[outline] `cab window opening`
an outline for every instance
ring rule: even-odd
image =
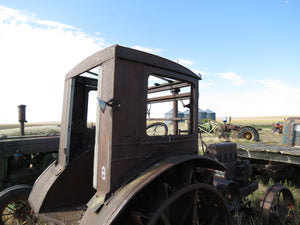
[[[192,117],[191,112],[192,84],[188,82],[179,80],[165,76],[154,74],[150,74],[148,77],[147,106],[146,119],[146,132],[148,136],[182,135],[188,135],[192,133],[190,123]]]

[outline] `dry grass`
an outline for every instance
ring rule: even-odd
[[[25,128],[25,135],[58,135],[60,132],[60,125],[26,125]],[[20,128],[7,128],[5,129],[0,129],[0,137],[7,136],[5,137],[15,136],[19,136],[20,134]],[[4,125],[3,127],[5,127]],[[13,127],[12,125],[11,127]]]
[[[231,123],[239,125],[240,124],[251,124],[260,125],[271,124],[279,121],[283,121],[288,118],[291,117],[300,117],[299,115],[285,115],[281,116],[274,116],[256,117],[231,117]],[[223,118],[217,118],[218,123],[223,121]],[[229,119],[228,117],[227,119]]]

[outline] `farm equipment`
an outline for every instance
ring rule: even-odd
[[[257,130],[252,126],[243,126],[241,127],[236,125],[230,124],[224,124],[224,126],[222,126],[222,131],[228,133],[232,134],[235,131],[237,131],[238,134],[238,138],[245,139],[249,141],[259,141],[259,134]]]
[[[203,155],[198,155],[198,82],[200,77],[177,63],[150,54],[116,45],[102,50],[89,57],[71,70],[66,76],[60,141],[58,159],[47,168],[36,181],[29,197],[29,202],[35,214],[39,214],[46,220],[56,224],[134,225],[187,224],[232,224],[232,215],[237,211],[241,211],[241,198],[256,190],[258,184],[250,181],[251,165],[246,161],[239,161],[236,157],[236,145],[228,142],[209,146]],[[268,225],[277,202],[271,198],[279,193],[284,193],[287,211],[284,215],[287,219],[292,219],[294,200],[288,189],[276,186],[269,191],[262,203],[262,214],[265,219],[263,225]],[[87,119],[90,92],[97,92],[96,128],[88,128]],[[177,113],[179,100],[190,112],[187,119],[188,128],[183,132],[177,127],[180,120]],[[153,110],[159,110],[173,106],[173,118],[166,118],[153,117]],[[168,127],[161,121],[170,120],[173,125]]]
[[[272,133],[277,133],[282,134],[283,130],[284,124],[283,122],[276,122],[278,123],[273,123],[272,126]]]
[[[207,122],[202,124],[198,124],[198,129],[199,133],[205,133],[210,135],[211,134],[215,133],[215,132],[220,130],[220,124],[216,121],[210,120]]]
[[[12,217],[14,217],[15,221],[23,221],[27,214],[28,209],[30,213],[30,208],[27,199],[31,190],[31,188],[35,180],[49,164],[53,161],[58,150],[59,136],[21,136],[19,137],[14,137],[8,138],[8,137],[0,139],[0,212],[2,216],[0,218],[0,225],[5,224],[6,220],[8,224],[12,224]],[[7,209],[8,205],[11,209]]]
[[[283,127],[283,135],[282,144],[293,146],[300,146],[300,117],[292,117],[285,120]]]
[[[227,118],[225,122],[224,120],[224,124],[219,123],[216,121],[210,120],[207,122],[203,124],[199,124],[198,127],[198,131],[203,133],[210,134],[208,135],[215,133],[220,133],[220,137],[225,137],[232,136],[238,138],[245,139],[249,141],[259,141],[259,134],[257,130],[252,126],[239,126],[228,123],[227,122]]]

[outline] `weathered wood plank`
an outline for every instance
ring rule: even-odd
[[[237,153],[239,157],[242,157],[252,159],[257,159],[270,161],[287,163],[292,164],[300,165],[300,149],[299,147],[295,147],[280,145],[271,145],[260,143],[256,143],[254,144],[237,144],[237,149],[238,147]]]

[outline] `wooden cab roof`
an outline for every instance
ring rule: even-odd
[[[113,58],[121,58],[132,61],[145,64],[156,67],[164,69],[171,71],[178,72],[184,75],[192,77],[196,79],[202,79],[190,70],[181,65],[177,63],[161,57],[148,53],[118,45],[113,45],[97,52],[90,56],[74,67],[71,71],[66,74],[66,80],[81,74],[92,68],[102,64],[102,63]]]

